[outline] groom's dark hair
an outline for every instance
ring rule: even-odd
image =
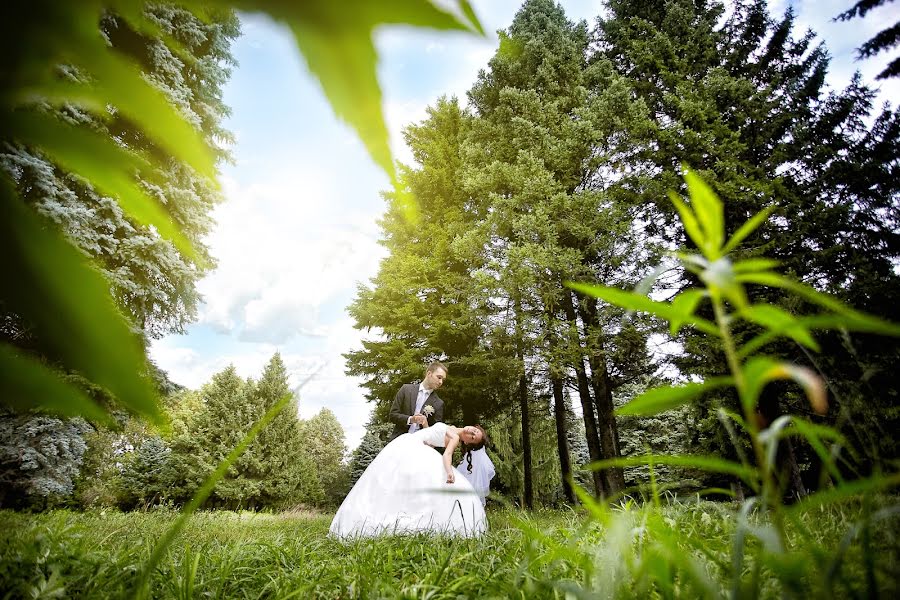
[[[448,369],[444,364],[439,361],[433,361],[427,366],[426,373],[429,373],[433,372],[439,368],[444,370],[448,374]]]

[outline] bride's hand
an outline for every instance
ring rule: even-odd
[[[447,471],[447,479],[446,483],[451,484],[455,482],[455,474],[453,470],[452,469]]]

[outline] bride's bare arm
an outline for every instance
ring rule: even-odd
[[[445,448],[442,456],[445,470],[447,477],[447,483],[454,483],[455,479],[455,471],[452,465],[452,459],[453,453],[459,442],[459,434],[452,428],[448,428],[447,432],[445,435]]]

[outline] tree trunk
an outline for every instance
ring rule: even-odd
[[[523,460],[524,506],[529,510],[533,510],[532,454],[531,449],[530,426],[530,419],[528,403],[528,395],[527,382],[524,370],[524,362],[523,365],[523,372],[520,377],[518,393],[519,397],[520,408],[522,416],[522,438]]]
[[[585,370],[583,359],[580,355],[573,363],[576,373],[579,393],[582,409],[589,454],[591,461],[597,461],[602,459],[602,454],[594,412],[594,404],[590,394],[588,381]],[[571,294],[567,291],[562,294],[562,305],[571,328],[573,328],[577,337],[577,320]],[[592,470],[592,476],[595,495],[599,497],[605,497],[608,491],[605,484],[605,479],[598,470]]]
[[[621,457],[618,431],[614,411],[612,394],[609,382],[608,368],[603,354],[604,346],[602,336],[596,335],[597,352],[588,352],[588,360],[591,371],[591,380],[598,416],[598,431],[601,448],[604,458],[609,459]],[[579,309],[585,329],[586,338],[591,327],[598,329],[600,325],[595,302],[591,301],[586,303],[579,303]],[[624,476],[622,468],[614,467],[604,471],[604,475],[611,493],[617,493],[625,488]]]
[[[563,382],[561,377],[551,375],[551,385],[554,401],[554,409],[556,425],[558,451],[564,495],[568,503],[574,505],[575,499],[571,482],[572,471],[567,439],[566,414],[563,391]]]
[[[785,439],[780,443],[775,456],[775,463],[776,475],[788,493],[797,501],[808,494],[800,476],[800,471],[792,445],[789,439]],[[783,414],[779,399],[779,390],[775,389],[767,389],[761,394],[757,408],[761,429],[767,428],[778,418]]]

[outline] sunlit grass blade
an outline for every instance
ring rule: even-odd
[[[739,311],[740,316],[771,331],[776,331],[815,351],[819,351],[819,346],[808,330],[803,325],[801,321],[786,311],[776,306],[768,304],[755,304],[744,308]]]
[[[112,393],[121,405],[160,423],[161,417],[156,392],[149,378],[143,375],[149,371],[140,340],[114,305],[109,294],[109,285],[98,272],[89,266],[82,255],[59,235],[49,230],[16,196],[8,181],[0,176],[0,248],[4,256],[0,273],[4,280],[16,284],[8,286],[4,296],[8,309],[26,320],[54,358],[64,359],[66,365]]]
[[[173,540],[184,527],[191,514],[204,503],[218,483],[225,475],[230,467],[241,455],[257,436],[293,399],[293,393],[288,393],[269,409],[263,417],[257,422],[204,482],[194,495],[189,503],[185,505],[180,516],[157,544],[152,554],[142,568],[135,587],[135,596],[143,598],[148,596],[148,583],[150,575],[159,563]]]
[[[566,286],[587,295],[599,298],[614,305],[631,310],[636,310],[649,313],[668,320],[679,319],[696,327],[700,330],[711,335],[719,336],[718,328],[711,322],[701,318],[686,314],[682,311],[686,307],[676,307],[668,303],[654,301],[648,297],[610,287],[570,282],[566,282]]]
[[[146,194],[134,178],[138,170],[150,167],[145,159],[119,146],[109,137],[84,128],[73,127],[47,114],[18,111],[11,132],[20,139],[36,146],[54,162],[69,172],[82,176],[102,193],[114,197],[128,214],[141,224],[154,226],[162,237],[172,241],[186,256],[195,257],[195,251],[189,241],[158,202]]]
[[[775,206],[769,206],[760,211],[743,224],[732,236],[725,245],[722,250],[723,254],[727,254],[734,250],[749,235],[765,222],[775,209]],[[773,261],[766,259],[756,259],[762,261],[777,263],[777,261]],[[746,263],[751,261],[742,261]]]
[[[740,478],[752,486],[756,484],[756,472],[752,469],[738,463],[712,456],[650,454],[601,460],[588,463],[587,468],[593,470],[600,470],[615,467],[624,467],[645,466],[651,464],[659,464],[695,468],[706,471],[729,474]]]
[[[615,414],[622,416],[631,415],[640,415],[647,416],[670,410],[695,399],[707,391],[721,387],[733,385],[733,379],[729,377],[712,377],[701,383],[690,383],[679,386],[665,386],[652,389],[643,393],[615,411]]]
[[[24,412],[36,408],[69,417],[79,416],[111,426],[113,421],[100,405],[75,386],[61,378],[59,374],[36,359],[13,347],[0,343],[0,395],[3,403],[20,412]]]

